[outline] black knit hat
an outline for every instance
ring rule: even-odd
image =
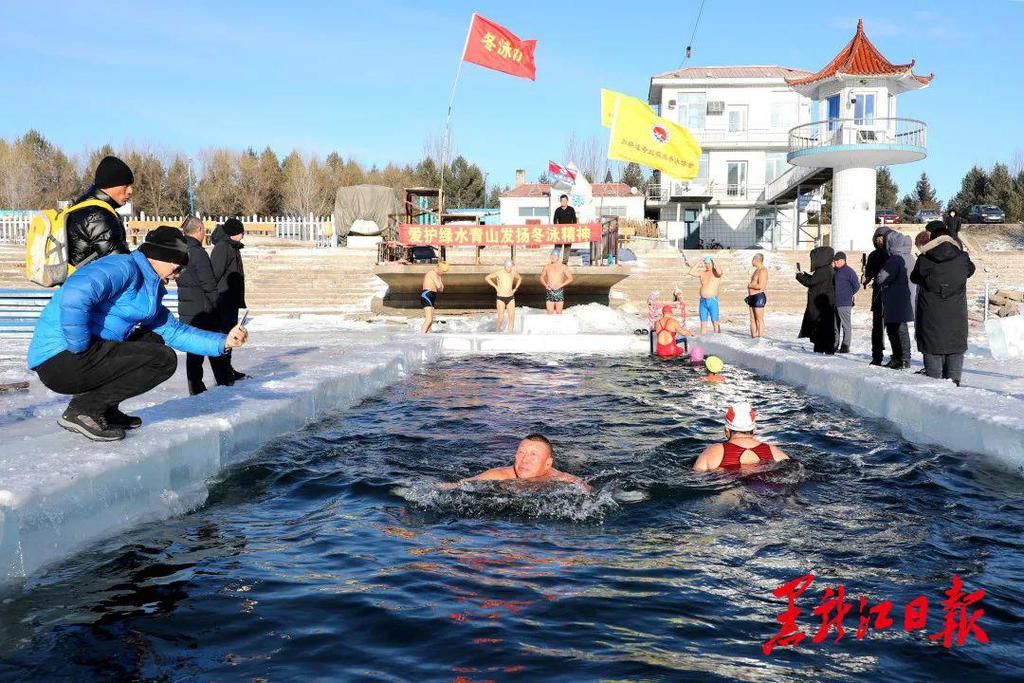
[[[188,245],[183,234],[180,229],[169,226],[161,226],[147,233],[145,240],[137,249],[147,257],[154,260],[172,263],[183,266],[188,264]]]
[[[127,164],[119,158],[112,156],[105,156],[98,165],[95,173],[94,184],[97,188],[102,189],[134,184],[134,176],[131,170]]]
[[[225,234],[230,237],[244,233],[244,225],[238,218],[229,218],[220,226]]]
[[[943,221],[938,220],[928,222],[925,228],[930,234],[931,238],[934,239],[937,237],[945,235],[949,235],[949,230]]]

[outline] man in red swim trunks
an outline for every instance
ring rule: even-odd
[[[708,446],[693,464],[693,471],[704,472],[720,469],[740,469],[741,467],[785,460],[790,459],[780,448],[756,440],[752,437],[756,429],[756,413],[749,403],[743,402],[732,405],[726,413],[725,432],[726,442]]]
[[[684,353],[684,349],[677,344],[677,334],[684,337],[691,336],[695,333],[685,328],[672,317],[673,307],[667,304],[662,307],[662,317],[654,322],[654,331],[656,338],[656,356],[663,358],[674,358],[680,356]]]

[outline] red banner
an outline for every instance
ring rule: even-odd
[[[602,238],[602,227],[600,223],[584,224],[506,225],[436,225],[402,224],[398,226],[398,243],[411,246],[497,246],[530,245],[599,242]]]
[[[535,67],[534,52],[537,40],[522,40],[505,28],[474,13],[463,55],[463,60],[519,77],[535,80]]]

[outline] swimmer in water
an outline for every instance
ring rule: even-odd
[[[731,406],[726,413],[725,428],[726,442],[708,446],[697,459],[693,466],[693,471],[704,472],[719,469],[737,469],[747,465],[756,465],[790,459],[780,448],[756,440],[752,437],[756,429],[756,412],[749,403],[741,402]]]
[[[661,358],[675,358],[684,354],[684,349],[678,346],[677,334],[682,337],[692,336],[694,332],[685,328],[672,317],[673,307],[667,304],[662,307],[662,317],[655,322],[654,327],[656,338],[656,355]]]
[[[705,367],[709,373],[703,377],[703,381],[714,383],[722,383],[726,381],[724,377],[721,373],[724,368],[724,362],[718,356],[708,356],[704,362]]]
[[[516,480],[534,482],[555,482],[579,485],[584,491],[590,492],[591,488],[581,479],[570,474],[559,471],[553,467],[553,448],[551,442],[541,434],[530,434],[521,441],[517,449],[513,466],[493,468],[482,473],[453,484],[443,484],[442,488],[452,488],[464,482],[486,480]]]

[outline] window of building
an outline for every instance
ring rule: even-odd
[[[548,207],[519,207],[518,212],[519,217],[548,217]]]
[[[759,242],[774,242],[774,231],[778,224],[778,212],[774,209],[758,209],[755,219],[755,228],[756,240]]]
[[[605,205],[597,208],[596,212],[602,217],[626,217],[626,206],[613,206]]]
[[[678,120],[681,125],[691,130],[703,130],[705,126],[706,93],[691,93],[681,92],[677,94]]]
[[[729,105],[726,109],[728,128],[728,132],[741,132],[747,130],[747,105]]]
[[[766,155],[765,178],[765,184],[770,183],[788,170],[789,166],[786,159],[786,153],[769,153]]]
[[[702,181],[707,181],[709,174],[709,155],[707,152],[703,152],[700,156],[699,161],[699,166],[697,175],[695,179]]]
[[[731,197],[744,197],[746,194],[747,176],[747,161],[729,161],[727,164],[727,195]]]
[[[874,122],[875,108],[875,93],[855,93],[854,114],[856,124],[861,125],[869,125]]]
[[[828,130],[831,131],[838,129],[838,120],[840,117],[840,96],[837,94],[827,98],[827,112]]]
[[[774,130],[782,129],[787,131],[794,126],[795,116],[795,106],[792,102],[780,101],[776,101],[771,103],[770,127]]]

